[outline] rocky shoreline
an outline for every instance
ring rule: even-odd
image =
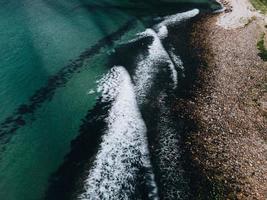
[[[184,105],[178,105],[180,111],[183,106],[187,110],[186,117],[191,120],[196,124],[196,129],[192,130],[191,137],[187,140],[188,147],[193,163],[201,172],[220,192],[218,199],[252,199],[267,200],[267,115],[266,111],[267,91],[267,65],[258,55],[257,43],[261,34],[266,32],[266,28],[262,25],[262,19],[254,18],[241,27],[229,29],[217,26],[218,15],[204,17],[194,25],[192,35],[192,45],[200,60],[202,61],[198,71],[198,79],[191,91],[193,95]],[[227,12],[235,12],[231,9],[226,9]]]

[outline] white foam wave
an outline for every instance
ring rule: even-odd
[[[84,185],[85,192],[81,194],[78,198],[83,200],[112,199],[120,199],[127,200],[131,194],[135,192],[134,182],[136,181],[136,177],[140,168],[146,169],[148,177],[147,179],[148,183],[151,188],[149,195],[151,199],[158,199],[157,194],[157,189],[152,171],[149,155],[146,133],[146,127],[139,110],[137,102],[142,104],[145,100],[148,92],[151,88],[155,77],[159,70],[157,66],[162,63],[168,64],[170,70],[174,89],[177,85],[178,80],[176,66],[182,66],[182,62],[168,53],[160,40],[164,38],[168,35],[168,26],[197,15],[199,11],[195,9],[191,11],[167,17],[153,29],[147,29],[145,32],[138,34],[138,40],[142,37],[153,36],[153,43],[148,47],[148,56],[140,55],[138,63],[133,78],[135,86],[131,83],[131,79],[127,71],[122,67],[115,67],[104,77],[99,82],[98,92],[102,93],[102,101],[106,102],[113,101],[106,120],[108,126],[106,131],[102,138],[102,142]]]
[[[160,39],[163,39],[168,36],[168,31],[167,26],[161,26],[158,31],[158,35]]]
[[[163,26],[167,26],[174,25],[181,22],[182,21],[187,20],[194,17],[200,13],[199,9],[194,9],[186,12],[180,13],[179,13],[172,15],[164,17],[162,22],[161,22],[155,26],[156,30],[160,29]]]
[[[171,71],[171,75],[173,82],[174,86],[173,87],[174,90],[177,86],[178,84],[178,73],[173,62],[170,60],[169,63],[169,67]]]
[[[184,70],[184,66],[182,61],[179,55],[176,55],[174,52],[175,49],[173,48],[171,52],[170,50],[170,56],[172,59],[176,66],[182,70]]]
[[[145,102],[147,93],[151,87],[154,79],[159,69],[155,66],[160,63],[164,62],[168,64],[170,70],[173,83],[173,88],[176,89],[178,82],[178,74],[175,66],[183,68],[183,64],[180,58],[173,53],[170,55],[165,49],[161,41],[161,40],[168,36],[168,26],[176,24],[182,21],[193,17],[199,14],[199,9],[193,9],[193,10],[164,17],[162,22],[161,22],[154,27],[154,29],[148,29],[141,33],[139,33],[137,38],[135,41],[141,38],[151,36],[153,37],[153,41],[149,48],[147,57],[141,56],[140,55],[139,60],[134,77],[134,80],[136,87],[138,102]]]
[[[185,71],[183,62],[180,57],[180,56],[174,53],[174,49],[173,48],[170,52],[170,57],[171,57],[173,62],[177,68],[179,68],[182,72],[182,76],[185,77],[185,73],[184,73]]]
[[[139,110],[137,104],[133,86],[128,72],[122,67],[114,67],[110,73],[101,80],[98,90],[103,94],[102,100],[105,101],[113,100],[111,108],[106,119],[108,126],[107,130],[102,139],[102,143],[94,161],[93,166],[89,172],[88,178],[85,183],[85,192],[78,197],[83,200],[92,199],[94,200],[99,199],[103,200],[108,199],[120,199],[127,200],[131,194],[133,194],[135,189],[134,184],[139,168],[144,168],[151,171],[149,172],[150,186],[154,187],[149,196],[154,196],[156,200],[157,192],[149,158],[148,147],[146,135],[146,127]]]
[[[143,37],[147,36],[151,36],[153,37],[153,41],[151,45],[149,45],[148,50],[148,56],[146,57],[139,57],[139,61],[134,75],[134,79],[136,92],[137,94],[138,102],[144,102],[146,99],[147,93],[151,87],[153,83],[153,79],[154,79],[159,70],[156,66],[157,66],[161,63],[167,63],[170,69],[173,82],[174,88],[176,88],[178,83],[178,79],[177,72],[173,63],[169,55],[163,46],[161,41],[157,33],[152,29],[147,29],[146,31],[139,34],[139,35]]]
[[[115,67],[111,69],[110,73],[106,74],[105,76],[98,81],[98,85],[97,92],[101,93],[102,101],[106,102],[114,100],[119,93],[120,92],[119,88],[121,84],[122,76],[119,69],[121,68],[119,68]]]
[[[192,10],[185,12],[167,16],[158,19],[163,19],[162,20],[162,21],[154,26],[153,28],[160,38],[161,39],[166,38],[168,35],[168,26],[179,24],[181,22],[189,19],[194,17],[200,13],[199,9],[192,9]],[[139,36],[129,41],[130,42],[134,42],[144,37],[145,35],[142,33],[137,34],[137,36]],[[157,19],[159,18],[155,18]]]

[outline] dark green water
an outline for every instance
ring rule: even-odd
[[[96,92],[97,86],[97,81],[107,73],[113,65],[123,65],[134,79],[136,59],[141,59],[146,53],[140,51],[148,46],[138,44],[135,48],[141,52],[128,51],[132,48],[126,45],[125,50],[120,51],[122,43],[126,44],[129,40],[136,38],[136,34],[157,23],[154,18],[172,14],[197,7],[206,9],[214,5],[208,1],[194,1],[199,4],[182,4],[170,2],[140,1],[97,1],[82,0],[78,1],[64,0],[26,0],[22,1],[8,0],[1,0],[0,5],[0,97],[1,104],[0,151],[0,200],[37,200],[47,198],[52,200],[51,194],[56,196],[59,192],[49,192],[53,186],[52,181],[55,172],[59,171],[59,181],[65,173],[60,173],[60,166],[64,166],[64,157],[70,152],[75,151],[75,148],[71,148],[71,141],[78,137],[87,131],[81,131],[81,125],[85,123],[82,119],[86,117],[93,118],[101,113],[96,107],[100,93]],[[167,86],[159,86],[155,100],[170,93],[163,94]],[[143,117],[149,110],[149,104],[143,104],[138,101]],[[98,146],[94,147],[94,139],[89,139],[88,143],[97,153]],[[104,127],[93,127],[89,130],[97,129],[95,133]],[[114,55],[114,47],[119,54]],[[166,44],[169,49],[169,42],[167,38]],[[148,99],[154,96],[148,93]],[[143,40],[150,41],[149,36]],[[183,27],[176,30],[181,32]],[[176,34],[174,29],[171,34]],[[138,81],[133,81],[136,86]],[[75,156],[80,157],[75,152]]]

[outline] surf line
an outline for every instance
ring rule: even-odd
[[[105,120],[107,124],[107,128],[102,138],[101,144],[91,168],[89,170],[87,178],[84,183],[84,192],[77,198],[83,200],[90,199],[128,199],[136,193],[136,183],[140,174],[138,173],[144,173],[145,179],[144,181],[148,190],[146,195],[151,199],[157,199],[157,189],[150,161],[149,153],[146,135],[147,130],[138,107],[134,87],[129,74],[126,69],[120,66],[115,66],[102,80],[100,83],[99,92],[102,92],[102,102],[113,102]]]
[[[116,31],[106,36],[98,41],[97,43],[80,54],[79,57],[64,67],[54,75],[49,78],[46,85],[35,91],[35,92],[29,99],[28,103],[19,105],[12,114],[5,119],[3,121],[0,125],[0,141],[2,145],[8,143],[11,138],[11,135],[17,131],[20,128],[26,125],[27,121],[25,120],[25,116],[29,114],[34,114],[35,111],[42,106],[43,103],[47,101],[51,101],[57,89],[64,86],[72,77],[74,73],[76,73],[85,66],[83,64],[86,59],[88,59],[92,57],[100,52],[102,48],[112,45],[118,40],[127,32],[133,27],[137,25],[137,20],[134,18],[127,22]],[[32,121],[36,119],[31,119]]]
[[[127,70],[123,67],[118,66],[112,68],[99,82],[98,90],[101,94],[94,109],[89,111],[83,122],[79,130],[80,134],[76,139],[71,142],[71,151],[65,158],[64,162],[56,172],[50,177],[50,184],[46,194],[46,199],[126,199],[130,199],[137,193],[152,200],[158,200],[156,183],[150,160],[146,134],[147,130],[139,109],[133,84],[130,76]]]
[[[137,68],[133,79],[136,87],[138,102],[144,102],[146,98],[146,93],[151,87],[156,74],[159,72],[159,69],[154,67],[160,63],[164,63],[165,62],[168,66],[170,71],[173,84],[173,89],[176,89],[178,82],[178,73],[176,68],[181,68],[182,62],[178,57],[175,57],[166,50],[162,42],[164,38],[168,37],[168,27],[176,25],[182,22],[194,17],[199,14],[199,9],[194,9],[189,11],[168,16],[162,18],[162,21],[154,26],[153,28],[149,28],[142,32],[138,34],[137,33],[137,37],[129,42],[132,42],[136,41],[142,38],[152,36],[153,40],[152,44],[148,46],[148,56],[145,58],[141,58],[137,65]]]
[[[137,69],[134,74],[133,83],[127,70],[123,67],[113,67],[110,72],[101,80],[99,90],[102,94],[102,102],[112,102],[110,109],[105,120],[107,127],[102,137],[99,149],[95,156],[94,161],[88,172],[87,178],[84,182],[84,192],[79,195],[78,199],[82,200],[93,199],[130,199],[135,194],[138,172],[142,169],[145,173],[145,183],[148,189],[147,196],[151,199],[158,199],[158,191],[152,167],[150,161],[147,138],[147,129],[138,106],[143,104],[153,82],[155,75],[159,72],[154,65],[161,63],[167,63],[170,69],[172,76],[173,84],[177,86],[177,74],[172,60],[162,45],[159,35],[159,30],[147,29],[145,32],[138,34],[139,38],[152,36],[154,40],[148,48],[148,57],[137,63]],[[159,24],[159,29],[164,26],[172,25],[195,16],[199,13],[198,8],[188,12],[166,17],[163,22]]]
[[[148,46],[149,51],[149,55],[143,59],[144,62],[138,59],[136,69],[132,78],[134,83],[133,87],[131,81],[127,80],[129,76],[128,71],[121,67],[112,68],[110,73],[102,79],[100,83],[101,87],[100,90],[102,94],[96,106],[93,110],[89,110],[80,127],[79,135],[71,144],[71,152],[65,157],[65,161],[51,178],[49,188],[46,194],[46,199],[72,199],[69,197],[78,198],[75,194],[79,193],[79,199],[89,199],[95,197],[102,197],[104,189],[114,191],[110,187],[106,188],[107,182],[102,183],[106,176],[109,185],[113,182],[109,178],[114,178],[115,173],[111,173],[112,169],[109,168],[105,169],[105,162],[112,162],[113,157],[116,158],[117,154],[112,154],[113,148],[107,146],[111,151],[107,153],[105,144],[117,147],[121,137],[133,137],[129,133],[135,130],[135,126],[123,126],[132,124],[126,123],[132,121],[134,116],[138,116],[140,111],[136,110],[133,101],[137,101],[138,106],[144,104],[143,99],[147,96],[154,78],[158,71],[156,65],[163,62],[169,64],[169,58],[166,53],[156,32],[150,28],[148,30],[138,35],[138,38],[130,41],[136,41],[141,38],[148,37],[153,37],[152,44]],[[149,160],[145,159],[141,163],[140,158],[141,153],[137,159],[129,159],[130,161],[135,161],[133,168],[126,167],[131,170],[136,169],[136,166],[143,168],[148,189],[149,199],[157,199],[158,194],[153,171]],[[124,191],[117,195],[131,196],[132,183],[132,179],[126,176],[125,179],[119,177],[123,184]],[[133,95],[122,95],[122,93],[131,90],[135,93],[134,97],[124,101],[118,95],[129,97]],[[126,130],[124,134],[120,133],[115,133],[115,137],[111,137],[111,132],[116,124],[123,127],[118,128],[119,131]],[[133,125],[138,122],[139,131],[144,132],[145,126],[143,120],[137,119]],[[115,107],[115,100],[119,101],[123,103],[127,109],[123,111]],[[126,166],[130,166],[127,159],[118,157],[118,161],[113,165],[117,164],[116,169],[120,169],[119,163],[123,160]],[[147,158],[148,145],[140,145],[144,147],[143,154]],[[129,152],[135,158],[136,154],[139,150]],[[139,135],[145,144],[144,138],[147,133]],[[111,161],[100,160],[104,157],[107,159],[111,159]],[[180,59],[177,65],[182,65]],[[122,148],[128,153],[128,148]],[[190,14],[197,14],[196,10]],[[135,149],[133,145],[129,149]],[[108,192],[106,195],[114,195]],[[102,156],[109,153],[112,155]],[[115,188],[116,192],[121,189]],[[129,143],[126,139],[125,145]],[[107,140],[103,143],[103,138]],[[90,183],[94,187],[89,187]],[[128,109],[131,110],[129,115]],[[98,151],[99,145],[101,149]],[[109,112],[109,117],[106,116]],[[109,123],[113,120],[115,122]]]

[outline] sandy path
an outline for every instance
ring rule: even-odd
[[[255,10],[249,1],[250,0],[230,0],[224,1],[226,0],[220,0],[220,4],[221,2],[228,10],[232,10],[232,12],[224,13],[218,18],[217,25],[222,27],[226,29],[232,29],[242,27],[249,23],[252,19],[256,17],[259,18],[265,18],[260,13]]]

